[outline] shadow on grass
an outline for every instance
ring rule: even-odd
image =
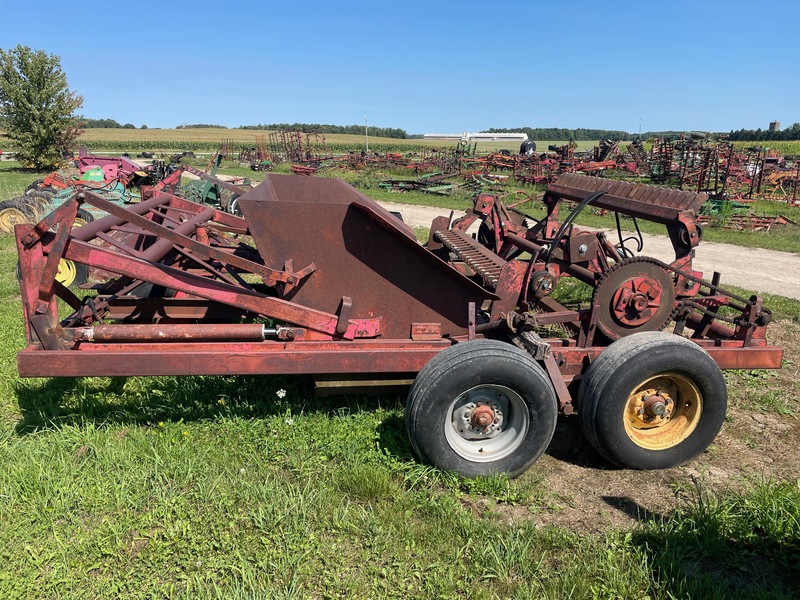
[[[312,378],[304,376],[200,376],[194,377],[164,377],[56,378],[41,380],[22,380],[14,387],[22,417],[16,425],[16,432],[21,435],[68,426],[78,426],[86,424],[112,425],[116,424],[145,425],[181,420],[185,422],[229,418],[266,418],[290,412],[318,413],[335,416],[346,410],[350,413],[375,410],[382,406],[395,406],[399,400],[393,397],[345,396],[316,398]]]
[[[691,511],[689,515],[675,517],[637,529],[630,537],[630,544],[638,548],[648,559],[654,581],[674,598],[697,598],[725,600],[729,598],[797,598],[800,587],[800,568],[798,540],[789,541],[760,532],[757,527],[752,527],[750,539],[738,539],[730,534],[718,520]]]
[[[7,173],[11,173],[31,175],[47,175],[50,171],[41,171],[34,168],[28,168],[19,166],[11,167],[7,167],[3,166],[2,172]]]
[[[416,461],[406,429],[404,416],[393,414],[384,419],[378,429],[378,443],[380,447],[394,457],[402,461]]]
[[[340,416],[344,410],[349,413],[375,411],[379,408],[402,409],[404,398],[397,394],[317,397],[311,376],[277,376],[94,377],[86,378],[54,378],[39,380],[19,380],[15,389],[22,418],[16,425],[16,432],[21,435],[68,426],[97,425],[151,425],[164,422],[212,420],[218,418],[267,418],[287,413],[316,413],[333,417]],[[608,470],[617,468],[602,459],[586,441],[575,418],[560,416],[554,436],[546,452],[556,460],[591,469]],[[384,451],[401,460],[415,460],[402,415],[389,414],[378,428],[378,444]]]

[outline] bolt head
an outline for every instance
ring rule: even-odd
[[[473,425],[480,428],[487,428],[493,423],[495,416],[494,412],[489,406],[483,406],[473,412],[471,419]]]

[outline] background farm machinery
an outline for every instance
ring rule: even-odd
[[[79,155],[73,161],[74,167],[73,171],[56,171],[30,184],[21,196],[0,202],[0,231],[11,232],[15,223],[37,220],[54,209],[79,189],[91,189],[109,199],[118,202],[130,202],[138,200],[138,186],[154,179],[151,174],[155,171],[147,171],[126,157],[110,157],[89,155],[85,148],[81,148]],[[90,207],[85,207],[79,217],[80,221],[87,221],[100,214]]]
[[[783,350],[767,344],[764,334],[771,316],[758,297],[743,298],[721,288],[718,274],[707,280],[691,266],[702,232],[695,219],[703,194],[566,174],[550,186],[544,199],[548,216],[538,221],[490,195],[478,194],[473,208],[462,218],[440,217],[433,222],[426,246],[418,243],[410,227],[340,180],[274,175],[237,198],[241,216],[182,198],[164,186],[139,203],[123,206],[87,190],[73,196],[38,223],[15,226],[20,263],[20,282],[28,346],[17,355],[22,376],[91,376],[296,373],[314,375],[320,385],[340,390],[411,383],[406,412],[407,429],[415,452],[426,462],[470,476],[499,472],[519,474],[537,459],[553,437],[557,414],[576,412],[589,441],[608,461],[631,468],[661,468],[679,464],[702,452],[718,433],[726,411],[726,387],[719,368],[779,368]],[[620,233],[614,243],[605,233],[580,230],[573,221],[587,205],[664,224],[675,252],[664,260],[641,254],[641,239]],[[106,273],[82,296],[56,281],[58,263],[66,259]],[[575,306],[560,300],[559,290],[570,281],[589,287],[591,302]],[[88,205],[109,214],[76,228],[77,213]],[[568,203],[575,206],[563,220],[559,214]],[[59,315],[57,298],[70,308]]]
[[[331,152],[322,133],[286,130],[256,137],[257,145],[239,152],[239,161],[250,164],[252,169],[266,171],[283,162],[291,162],[291,172],[301,175],[312,175],[335,168],[355,169],[370,168],[410,172],[418,177],[414,180],[401,177],[384,180],[384,187],[399,191],[415,190],[437,194],[448,193],[464,187],[475,189],[475,183],[486,183],[497,177],[513,179],[522,183],[547,185],[564,173],[599,175],[615,179],[645,178],[650,182],[707,194],[711,199],[740,200],[763,198],[796,202],[800,174],[797,161],[787,161],[764,148],[744,148],[721,138],[695,133],[645,142],[638,138],[630,142],[610,139],[600,140],[597,146],[587,151],[577,151],[575,142],[549,146],[545,152],[536,152],[534,143],[518,153],[507,150],[478,154],[476,146],[463,142],[449,149],[429,149],[405,154],[399,153],[351,152],[345,155],[336,155]],[[449,179],[441,185],[439,179]]]
[[[17,223],[35,223],[60,206],[87,192],[91,192],[109,203],[121,205],[137,203],[161,192],[167,192],[233,213],[237,211],[236,201],[250,186],[249,180],[238,178],[243,187],[222,179],[215,175],[224,153],[215,153],[205,172],[184,164],[155,160],[144,168],[124,157],[109,157],[88,155],[83,149],[76,163],[81,175],[70,176],[58,171],[30,185],[22,196],[0,203],[0,231],[11,232]],[[89,266],[62,258],[56,276],[58,282],[67,286],[84,283],[90,275]],[[73,226],[78,227],[108,215],[106,209],[84,202],[76,214]]]
[[[235,198],[242,194],[250,185],[249,180],[242,178],[222,178],[216,175],[221,161],[226,155],[224,147],[213,155],[206,169],[202,171],[180,162],[181,155],[172,156],[169,163],[156,159],[143,167],[124,156],[97,156],[88,154],[84,147],[74,161],[75,172],[57,171],[30,184],[23,195],[0,203],[0,231],[11,232],[15,223],[37,221],[76,193],[91,191],[110,201],[127,204],[137,202],[151,194],[154,189],[168,188],[172,192],[197,202],[210,204],[231,211],[235,209]],[[87,204],[82,208],[78,218],[80,224],[106,215],[103,211]]]

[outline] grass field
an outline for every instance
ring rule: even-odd
[[[553,502],[536,468],[514,481],[499,477],[470,481],[441,473],[414,462],[403,429],[402,399],[396,397],[315,399],[306,379],[298,377],[109,378],[22,380],[15,375],[13,353],[23,345],[19,300],[13,276],[14,252],[9,235],[0,237],[0,376],[0,461],[0,594],[3,598],[60,597],[308,598],[712,598],[751,597],[790,598],[800,575],[795,559],[800,541],[800,483],[751,479],[741,491],[710,492],[700,484],[676,500],[674,513],[627,529],[588,535],[562,527],[538,528],[537,519]],[[500,516],[511,508],[523,517],[508,524]]]
[[[16,375],[15,354],[25,343],[15,270],[16,258],[12,236],[0,236],[0,528],[0,598],[513,598],[662,599],[795,598],[800,585],[800,468],[789,469],[792,477],[777,478],[756,472],[728,487],[707,485],[704,473],[680,470],[669,476],[670,510],[662,515],[645,515],[634,526],[592,528],[549,524],[569,501],[555,494],[546,470],[538,465],[514,481],[502,476],[466,481],[414,461],[404,429],[402,396],[315,398],[310,380],[304,377],[64,378],[25,380]],[[795,422],[797,385],[767,374],[731,373],[731,396],[737,409]],[[0,165],[0,193],[17,194],[37,175]],[[779,320],[800,316],[800,301],[769,298]],[[800,330],[787,324],[792,357],[798,356]],[[580,465],[597,464],[577,447],[566,461]],[[582,469],[614,477],[618,470],[586,466]],[[757,440],[745,439],[755,453],[763,453]],[[652,474],[634,474],[634,481],[646,482]],[[783,372],[798,368],[790,360]]]
[[[86,129],[80,139],[94,152],[138,152],[146,150],[167,153],[185,150],[212,152],[226,140],[231,140],[239,147],[256,146],[256,135],[268,135],[269,131],[234,129],[201,128],[197,129]],[[470,207],[472,192],[455,193],[447,197],[439,197],[421,193],[395,193],[381,189],[378,184],[387,177],[408,177],[408,173],[372,171],[349,173],[335,169],[322,175],[341,177],[376,199],[405,203],[436,206],[454,210],[464,210]],[[704,238],[709,241],[737,244],[741,246],[800,253],[800,226],[756,232],[736,231],[707,227]],[[439,140],[405,140],[385,138],[370,138],[370,149],[380,152],[396,152],[419,151],[434,148],[454,148],[456,143]],[[784,202],[759,201],[749,206],[758,216],[774,216],[780,214],[800,223],[800,208],[790,206]],[[364,138],[360,136],[332,134],[325,136],[332,151],[339,152],[363,149]],[[478,146],[478,153],[504,149],[514,151],[518,150],[518,144],[507,142],[480,142]],[[768,146],[784,155],[800,154],[800,142],[774,142]],[[582,224],[599,227],[614,227],[613,218],[585,215],[577,221]],[[249,170],[227,161],[220,172],[242,176],[254,175]],[[505,186],[508,191],[522,190],[531,195],[539,194],[543,189],[511,182]],[[537,140],[538,149],[544,150],[551,145],[560,145],[567,142],[559,141]],[[642,229],[649,233],[663,233],[663,228],[641,222]],[[587,141],[576,143],[579,151],[591,149],[598,142]],[[0,181],[0,201],[11,196],[3,188]],[[198,161],[197,166],[204,166],[207,158]],[[742,142],[738,145],[745,147],[754,145]]]
[[[380,187],[380,182],[386,179],[408,177],[403,171],[348,171],[332,169],[320,172],[320,176],[340,177],[375,200],[424,206],[432,206],[455,211],[464,211],[472,207],[475,192],[467,189],[455,191],[445,196],[424,193],[419,191],[397,192]],[[793,225],[761,231],[740,231],[708,226],[704,228],[703,239],[709,241],[734,244],[745,247],[762,248],[800,254],[800,225]],[[547,214],[540,199],[545,187],[509,181],[496,194],[521,192],[533,200],[518,207],[535,218],[540,218]],[[784,216],[800,224],[800,209],[780,201],[759,200],[750,204],[746,209],[760,216]],[[586,209],[575,222],[584,226],[613,229],[616,225],[613,214],[600,215]],[[639,219],[638,224],[644,233],[665,234],[665,226]],[[623,217],[623,227],[630,231],[634,226],[631,220]],[[237,175],[246,175],[246,171],[237,171]],[[236,167],[228,167],[233,172]]]

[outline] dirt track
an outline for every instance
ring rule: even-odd
[[[703,242],[698,246],[693,264],[695,269],[703,272],[705,279],[710,280],[714,270],[722,274],[721,285],[723,289],[726,283],[758,292],[762,292],[800,299],[800,255],[769,250],[744,248],[734,245],[710,242]],[[429,227],[434,217],[449,214],[447,209],[393,203],[381,202],[383,206],[389,210],[401,213],[405,222],[414,227]],[[667,236],[643,234],[644,246],[641,254],[669,262],[674,258],[672,246]]]

